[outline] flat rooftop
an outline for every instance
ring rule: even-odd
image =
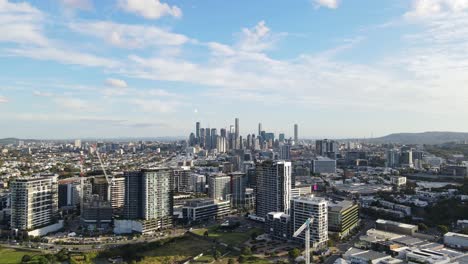
[[[387,220],[382,219],[378,219],[377,221],[376,219],[376,223],[380,224],[384,224],[398,226],[398,227],[410,229],[417,228],[417,226],[409,224],[403,223]]]

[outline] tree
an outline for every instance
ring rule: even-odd
[[[292,259],[295,259],[300,256],[300,252],[301,253],[299,249],[295,248],[293,249],[288,252],[288,256]]]
[[[217,259],[221,258],[221,252],[219,250],[215,250],[213,253],[213,257],[215,260],[219,260]]]
[[[21,261],[23,262],[21,263],[26,263],[30,261],[31,261],[31,256],[27,255],[25,255],[23,256]]]
[[[423,223],[419,223],[418,226],[419,230],[424,231],[428,230],[428,226],[427,225]]]
[[[444,234],[448,232],[449,230],[447,226],[443,225],[438,225],[437,227],[442,234]]]
[[[247,246],[243,248],[241,252],[242,256],[243,255],[249,256],[252,255],[252,252],[250,247]]]
[[[257,238],[258,234],[255,232],[254,231],[251,235],[251,239],[254,240]]]
[[[208,237],[209,235],[209,234],[208,230],[204,232],[204,237]]]
[[[235,263],[234,259],[229,259],[228,262],[228,264],[235,264]]]
[[[333,247],[334,245],[334,241],[330,239],[327,241],[327,246],[329,247]]]
[[[238,259],[238,262],[241,263],[245,263],[247,261],[247,257],[243,255],[240,255]]]

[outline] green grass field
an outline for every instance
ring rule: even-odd
[[[213,226],[208,228],[197,229],[192,232],[198,235],[203,236],[206,230],[208,233],[208,237],[217,239],[220,243],[225,243],[232,246],[239,247],[250,238],[253,233],[255,233],[259,235],[264,233],[263,229],[255,228],[251,229],[246,232],[235,232],[227,231],[225,232],[217,229],[217,226]]]
[[[0,264],[16,264],[21,263],[21,261],[24,255],[28,255],[32,257],[33,256],[39,254],[39,253],[35,251],[19,250],[8,248],[0,248]]]
[[[185,236],[184,238],[179,240],[167,243],[160,247],[144,252],[139,255],[146,257],[160,257],[160,258],[177,256],[177,260],[181,260],[196,256],[201,253],[206,253],[210,251],[213,245],[213,243],[195,237]]]

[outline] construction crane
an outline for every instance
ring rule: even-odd
[[[100,154],[96,145],[94,145],[95,147],[95,152],[97,156],[101,167],[104,174],[106,180],[108,184],[107,191],[107,201],[111,201],[111,187],[114,183],[114,179],[113,174],[111,179],[109,176],[108,176],[101,158]]]
[[[310,264],[310,227],[312,224],[314,220],[312,216],[311,218],[306,219],[305,223],[294,232],[293,237],[298,237],[305,229],[305,257],[304,255],[305,260],[305,264]]]

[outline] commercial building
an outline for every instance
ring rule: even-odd
[[[280,212],[289,213],[291,194],[291,162],[281,161],[265,161],[256,165],[256,215],[264,219],[269,212]]]
[[[318,174],[323,173],[336,173],[336,160],[326,157],[318,156],[316,159],[312,160],[311,167],[311,172],[314,173]]]
[[[124,173],[125,181],[125,202],[122,216],[127,221],[116,220],[114,232],[118,233],[141,232],[148,233],[172,226],[173,206],[173,190],[172,173],[170,169],[166,168],[159,168],[155,169],[151,169]],[[142,222],[140,223],[132,223],[131,221]]]
[[[338,142],[332,140],[326,139],[322,139],[324,140],[316,140],[316,154],[319,156],[329,157],[335,159],[336,155],[338,152]]]
[[[210,176],[209,177],[209,197],[213,199],[220,200],[229,200],[229,199],[231,192],[231,177],[225,174],[214,174]]]
[[[11,182],[11,229],[14,230],[27,231],[37,229],[57,223],[58,203],[58,175],[52,175],[48,176],[33,177],[17,178]]]
[[[337,233],[340,238],[346,237],[350,232],[359,225],[359,205],[350,200],[345,200],[341,201],[329,201],[328,206],[328,230],[333,233]]]
[[[291,200],[291,206],[290,210],[292,233],[301,227],[305,223],[308,218],[312,217],[313,219],[311,226],[310,242],[313,248],[318,248],[326,245],[328,238],[328,213],[327,202],[324,198],[311,196],[305,197],[297,197]],[[296,241],[304,241],[304,233],[295,238]]]
[[[229,215],[230,209],[230,201],[220,201],[212,199],[199,199],[197,200],[188,201],[182,208],[183,218],[189,222],[197,222],[211,220],[221,219]]]
[[[418,230],[418,226],[392,221],[380,219],[376,220],[376,229],[395,233],[408,235],[413,236]]]
[[[464,234],[449,232],[444,235],[444,243],[445,245],[450,247],[457,248],[465,250],[468,250],[468,235]]]
[[[402,176],[392,176],[391,179],[391,183],[396,186],[398,187],[406,185],[407,180],[406,177]]]

